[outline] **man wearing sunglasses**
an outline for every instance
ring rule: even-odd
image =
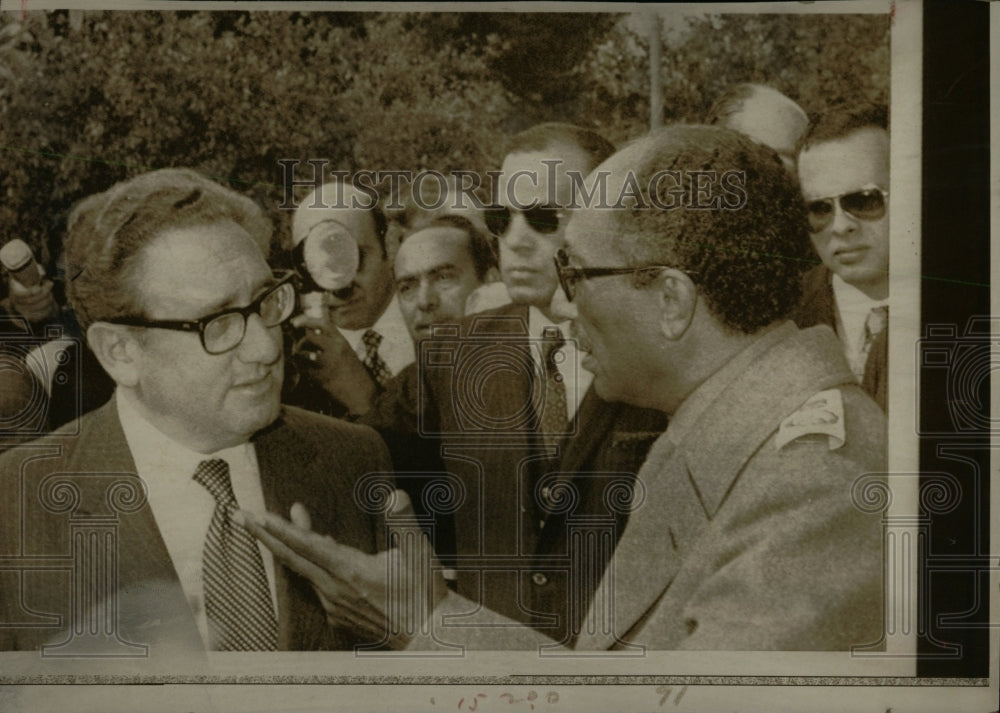
[[[8,452],[0,463],[3,480],[0,514],[1,550],[61,558],[70,554],[69,526],[82,516],[112,516],[119,536],[110,546],[117,563],[73,601],[70,571],[0,571],[0,649],[31,649],[63,643],[82,652],[91,644],[67,633],[118,623],[119,640],[149,647],[152,655],[168,650],[257,650],[350,648],[353,641],[325,624],[325,612],[308,582],[276,563],[231,516],[236,508],[287,512],[297,500],[314,504],[313,526],[351,540],[364,551],[375,552],[379,531],[374,518],[359,511],[351,495],[357,476],[390,468],[385,446],[373,431],[280,405],[283,363],[281,326],[295,306],[295,292],[288,276],[275,276],[265,259],[272,228],[253,202],[186,169],[168,169],[139,176],[109,189],[93,219],[69,233],[66,244],[70,303],[98,360],[117,385],[112,401],[44,439]],[[159,606],[130,606],[130,596],[151,591]],[[58,613],[63,619],[40,627],[31,612]],[[61,507],[59,492],[75,492],[73,508]]]
[[[803,327],[826,323],[835,330],[843,343],[845,354],[858,380],[884,410],[886,406],[889,258],[889,139],[886,107],[865,105],[848,109],[833,110],[819,118],[808,130],[799,155],[798,171],[810,227],[812,243],[823,264],[806,275],[804,299],[794,318]]]

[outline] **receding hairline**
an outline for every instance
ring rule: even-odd
[[[822,146],[850,141],[860,135],[868,134],[881,140],[887,153],[890,147],[890,138],[888,130],[882,127],[875,125],[866,125],[849,129],[844,133],[833,137],[811,140],[800,149],[799,156],[807,154]]]
[[[559,161],[564,166],[579,159],[584,165],[584,175],[588,174],[610,158],[610,156],[598,163],[594,163],[591,154],[585,149],[571,141],[557,139],[547,143],[543,148],[531,148],[519,149],[506,153],[503,159],[503,163],[514,157],[533,155],[540,155],[542,160],[550,160]]]
[[[419,229],[409,234],[401,241],[396,253],[394,264],[398,263],[400,254],[409,246],[411,251],[413,250],[412,245],[416,242],[415,238],[424,234],[424,240],[428,239],[425,234],[435,231],[445,231],[451,234],[450,238],[460,238],[471,260],[472,259],[473,237],[469,232],[458,226],[438,225],[431,225]],[[441,235],[439,239],[445,239]]]

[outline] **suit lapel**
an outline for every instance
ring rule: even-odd
[[[133,621],[138,617],[148,617],[146,626],[160,622],[162,635],[171,641],[182,641],[202,647],[201,638],[174,567],[148,503],[133,513],[117,515],[118,600],[128,606],[123,597],[134,593],[155,592],[157,611],[144,612],[132,611],[122,616]],[[113,397],[107,404],[94,412],[91,418],[82,420],[77,449],[69,460],[70,472],[90,473],[92,477],[116,475],[124,479],[137,478],[136,468],[122,430],[115,401]],[[96,510],[105,506],[103,502],[90,501],[91,512],[80,509],[79,514],[97,515]],[[107,486],[103,483],[94,482],[99,490]],[[183,631],[172,630],[174,626],[183,626]]]
[[[590,460],[595,450],[600,446],[608,447],[602,439],[595,438],[595,434],[603,434],[608,437],[612,435],[617,418],[621,408],[619,404],[612,404],[604,401],[598,397],[592,385],[587,391],[576,414],[573,435],[564,442],[560,468],[563,473],[571,474],[580,470],[582,464]]]
[[[664,434],[654,444],[637,478],[637,487],[633,503],[635,508],[595,595],[576,646],[578,650],[606,649],[620,646],[627,633],[668,588],[683,561],[684,544],[696,535],[708,520],[694,495],[683,458],[679,457]]]
[[[830,327],[836,331],[838,320],[831,282],[832,274],[825,266],[820,265],[807,272],[803,279],[803,298],[792,318],[800,328],[804,328],[824,324]]]

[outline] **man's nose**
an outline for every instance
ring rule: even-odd
[[[436,289],[433,285],[430,280],[422,279],[418,288],[417,299],[417,308],[426,312],[434,310],[439,305],[439,297]]]
[[[834,202],[834,215],[830,230],[835,235],[843,235],[853,231],[857,228],[857,219],[841,207],[839,199]]]
[[[279,325],[269,327],[265,326],[259,314],[252,314],[247,319],[244,337],[238,348],[238,355],[241,361],[248,363],[272,364],[280,358],[282,351],[281,329]]]
[[[527,222],[521,213],[515,211],[507,232],[500,239],[509,248],[517,252],[525,253],[534,251],[537,246],[538,237],[536,233]]]

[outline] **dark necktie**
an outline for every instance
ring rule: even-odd
[[[863,357],[862,362],[866,359],[876,338],[887,328],[888,314],[888,305],[882,305],[877,307],[872,308],[866,319],[865,326],[865,333],[863,347]]]
[[[372,329],[367,329],[361,338],[365,347],[365,356],[363,360],[363,364],[372,377],[380,387],[384,387],[391,377],[391,374],[386,364],[379,354],[378,349],[383,339],[382,335]]]
[[[203,555],[204,599],[212,649],[224,651],[260,651],[275,650],[277,645],[277,624],[262,558],[255,540],[246,529],[232,520],[231,515],[238,505],[232,490],[228,464],[223,459],[201,461],[194,475],[195,481],[204,486],[217,501],[207,535]]]
[[[887,349],[888,306],[884,305],[872,309],[866,321],[865,328],[865,338],[863,346],[863,373],[861,379],[861,387],[873,397],[883,410],[887,410],[887,386],[888,376],[886,367]]]
[[[545,399],[543,403],[539,429],[543,442],[548,446],[559,445],[567,431],[568,421],[567,395],[564,380],[556,365],[563,356],[560,350],[565,344],[565,340],[557,327],[546,327],[543,332],[543,366],[545,373]]]

